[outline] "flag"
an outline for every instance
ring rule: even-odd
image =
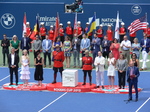
[[[144,16],[139,19],[137,19],[132,22],[128,28],[128,29],[130,33],[131,34],[132,34],[139,30],[143,30],[147,28],[147,19],[145,14]]]
[[[32,40],[35,40],[35,35],[39,34],[39,15],[37,15],[36,18],[36,22],[34,26],[34,29],[30,37]]]
[[[74,27],[74,33],[77,33],[77,11],[75,14]]]
[[[119,12],[117,12],[117,16],[115,29],[115,38],[118,39],[119,39]]]
[[[55,26],[54,39],[53,38],[54,42],[57,36],[58,38],[59,30],[59,14],[57,12],[56,23],[55,21]]]
[[[92,31],[96,29],[96,16],[95,13],[91,21],[90,22],[89,27],[88,25],[88,30],[85,32],[88,34],[92,32],[94,32]]]
[[[27,22],[26,17],[26,13],[24,13],[23,26],[22,38],[23,36],[24,38],[24,34],[26,31],[26,20]]]

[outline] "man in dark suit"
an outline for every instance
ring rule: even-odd
[[[110,51],[110,47],[111,43],[110,42],[107,38],[109,37],[105,36],[104,37],[104,38],[102,42],[102,49],[103,57],[107,58],[106,57],[108,58],[109,56]]]
[[[136,94],[136,100],[134,101],[138,101],[138,78],[140,74],[139,71],[138,67],[134,66],[134,64],[135,63],[131,62],[130,61],[129,66],[127,70],[127,81],[129,84],[129,97],[128,101],[132,100],[132,86],[134,85],[135,90]]]
[[[76,68],[76,58],[78,63],[78,68],[80,68],[80,59],[79,61],[80,53],[80,44],[81,42],[77,35],[78,34],[74,34],[74,39],[72,41],[72,47],[74,60],[74,68]]]
[[[7,38],[6,33],[5,35],[4,33],[3,38],[1,42],[2,49],[3,59],[3,66],[5,66],[5,54],[7,56],[7,60],[8,58],[9,50],[10,42]]]
[[[93,67],[94,65],[95,57],[98,56],[98,51],[100,51],[100,46],[101,42],[100,38],[98,38],[96,33],[95,32],[94,37],[92,40],[91,45],[92,50],[91,48],[93,55]]]
[[[142,68],[139,70],[143,71],[141,70],[147,70],[147,66],[146,63],[149,51],[150,47],[150,39],[147,38],[147,34],[144,33],[143,35],[144,37],[141,41],[140,46],[143,48],[141,49],[143,61]]]
[[[28,55],[29,54],[29,50],[31,47],[31,42],[30,44],[31,40],[31,39],[27,37],[27,35],[25,31],[24,36],[21,40],[20,47],[22,51],[25,49],[28,51]]]
[[[13,85],[13,73],[15,73],[16,83],[17,86],[18,84],[18,68],[19,58],[18,54],[15,54],[15,49],[13,48],[12,47],[11,52],[8,56],[8,65],[10,72],[10,85]]]

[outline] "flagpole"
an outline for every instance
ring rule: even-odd
[[[146,23],[147,21],[147,12],[145,13],[146,17]]]

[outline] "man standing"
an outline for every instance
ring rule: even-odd
[[[129,63],[130,58],[130,54],[131,42],[129,41],[127,36],[125,34],[124,39],[121,43],[120,46],[122,48],[122,52],[127,59]]]
[[[28,55],[29,53],[29,49],[31,48],[30,39],[29,37],[28,39],[26,32],[24,32],[24,36],[21,40],[20,47],[22,51],[25,49],[28,51]]]
[[[8,57],[8,65],[10,73],[10,85],[13,85],[13,73],[15,73],[16,83],[17,86],[18,84],[18,69],[19,57],[16,53],[15,55],[15,49],[13,48],[11,48],[11,52]]]
[[[100,79],[101,81],[102,89],[104,89],[104,71],[105,59],[102,55],[101,50],[100,52],[99,50],[98,55],[95,59],[94,64],[96,67],[96,87],[94,88],[99,88],[100,83]]]
[[[124,25],[126,24],[123,22],[121,24],[121,28],[119,30],[120,40],[120,44],[123,40],[123,38],[126,34],[126,30],[127,31]]]
[[[68,25],[65,30],[66,35],[69,37],[71,42],[72,42],[73,36],[73,28],[71,26],[71,22],[69,20],[67,23]]]
[[[3,66],[5,66],[5,56],[7,56],[7,61],[8,59],[9,50],[10,42],[7,38],[6,33],[5,35],[4,33],[3,38],[1,42],[2,49],[3,57]]]
[[[78,64],[78,68],[80,68],[80,59],[79,61],[80,53],[80,42],[81,44],[79,37],[78,39],[77,34],[74,34],[74,39],[72,41],[73,57],[74,57],[74,68],[76,68],[76,58],[78,63],[77,66]]]
[[[41,40],[43,41],[45,38],[47,30],[44,25],[44,22],[41,22],[40,25],[41,25],[40,32],[39,32]]]
[[[150,39],[150,30],[149,23],[147,23],[147,28],[143,31],[145,32],[142,32],[147,34],[147,38]]]
[[[101,41],[97,36],[96,32],[94,35],[94,39],[93,37],[92,41],[91,45],[92,43],[91,47],[92,45],[92,50],[93,52],[92,51],[93,55],[93,64],[95,59],[95,58],[98,54],[98,51],[100,51],[100,47]]]
[[[56,82],[57,75],[58,69],[61,75],[62,78],[63,64],[65,58],[64,56],[64,52],[60,50],[60,47],[57,43],[56,45],[56,51],[53,51],[53,57],[54,63],[53,67],[54,73],[54,81],[51,83],[53,84],[57,83]]]
[[[140,45],[142,48],[142,50],[141,48],[143,62],[142,67],[140,70],[142,71],[143,70],[147,70],[147,66],[146,63],[148,55],[150,48],[150,39],[147,38],[147,34],[144,33],[144,35],[143,33],[144,39],[142,39]]]
[[[37,58],[37,54],[40,52],[41,48],[41,40],[39,39],[39,35],[36,35],[36,40],[33,41],[33,45],[34,55],[34,59]]]
[[[48,56],[49,63],[49,67],[51,67],[51,52],[52,42],[49,38],[48,40],[48,35],[46,35],[46,39],[43,40],[42,45],[44,56],[44,67],[46,67],[46,56]]]
[[[103,27],[103,26],[104,25],[100,24],[99,29],[95,32],[97,33],[97,37],[101,39],[101,43],[103,40],[104,32]]]
[[[107,36],[104,36],[104,38],[102,42],[102,49],[103,57],[107,58],[106,57],[108,58],[110,51],[110,41],[109,41]]]
[[[138,78],[140,74],[139,71],[138,67],[134,66],[134,64],[135,63],[131,62],[130,61],[129,66],[127,70],[127,80],[129,84],[129,97],[128,101],[132,100],[132,88],[134,84],[134,88],[136,93],[136,97],[135,101],[138,101]]]
[[[83,39],[81,41],[80,49],[82,52],[82,57],[85,55],[85,53],[84,55],[85,50],[89,50],[90,44],[90,39],[87,38],[87,34],[85,34],[87,33],[83,34]],[[79,38],[79,37],[78,36],[78,38]]]

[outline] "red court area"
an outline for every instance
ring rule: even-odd
[[[106,85],[105,85],[103,90],[101,87],[101,85],[99,88],[95,88],[96,85],[94,84],[90,85],[89,83],[86,83],[86,85],[82,85],[82,84],[80,81],[76,87],[63,87],[61,82],[59,82],[55,84],[50,83],[48,84],[44,84],[43,82],[42,86],[39,86],[35,83],[30,82],[32,83],[30,83],[26,86],[24,86],[22,82],[19,82],[18,86],[15,85],[15,82],[13,85],[9,85],[9,83],[7,83],[3,85],[3,89],[9,90],[13,90],[28,91],[42,91],[44,90],[56,92],[70,92],[81,93],[86,92],[99,93],[114,94],[128,94],[128,86],[125,87],[125,89],[119,89],[118,86],[114,86],[114,89],[108,87],[110,86]],[[138,90],[139,92],[142,91],[142,88],[138,87]],[[134,87],[133,89],[133,93],[135,93]]]

